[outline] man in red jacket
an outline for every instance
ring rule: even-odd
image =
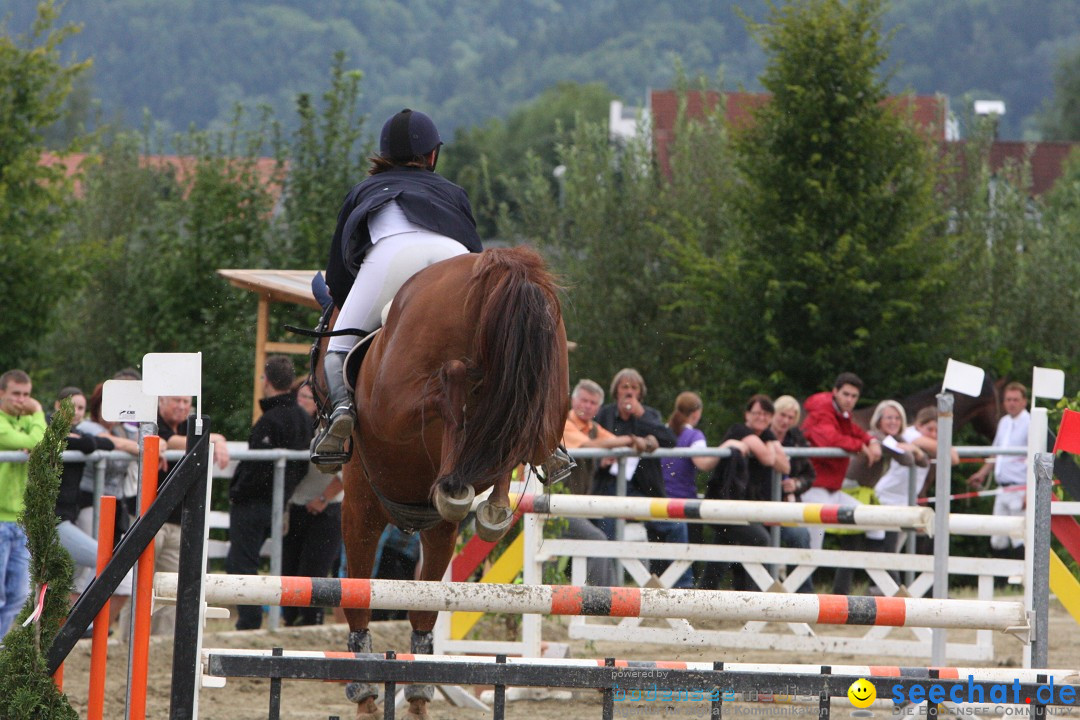
[[[865,453],[870,464],[876,463],[881,457],[881,443],[853,422],[852,414],[864,384],[854,373],[846,372],[837,376],[832,390],[811,395],[804,403],[806,417],[802,425],[802,431],[811,444],[818,447],[837,447],[848,451]],[[850,506],[859,504],[857,500],[841,490],[850,458],[816,458],[811,458],[816,472],[815,483],[802,496],[802,502]],[[824,529],[810,528],[811,548],[820,549],[823,543]]]

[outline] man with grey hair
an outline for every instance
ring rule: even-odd
[[[564,426],[563,445],[569,450],[581,448],[602,448],[633,447],[636,439],[632,436],[616,436],[597,423],[594,419],[603,402],[604,392],[600,385],[589,379],[582,379],[576,385],[571,395],[571,407]],[[573,494],[589,494],[592,488],[592,478],[597,465],[596,459],[579,459],[567,482],[568,487]],[[603,466],[608,466],[613,462],[613,458],[606,458],[599,463]]]
[[[614,375],[611,386],[612,401],[601,408],[597,415],[597,423],[616,436],[623,437],[629,436],[635,451],[650,453],[661,447],[670,448],[676,446],[676,438],[657,410],[643,404],[647,389],[642,375],[634,368],[624,368]],[[667,497],[659,458],[633,458],[626,463],[627,484],[626,496]],[[669,521],[653,521],[644,523],[649,542],[688,543],[686,523]],[[616,495],[616,467],[597,470],[595,494]],[[612,518],[601,519],[600,526],[609,538],[614,538],[615,523]],[[677,588],[693,587],[693,574],[687,571],[673,585]],[[662,560],[654,560],[650,566],[655,575],[660,575],[669,563]]]
[[[576,385],[571,395],[571,407],[564,426],[563,444],[567,449],[632,447],[634,438],[627,436],[617,437],[595,422],[594,418],[603,401],[604,391],[596,382],[583,378]],[[607,558],[588,558],[587,563],[587,584],[609,587],[617,584],[616,560]],[[572,494],[589,494],[597,461],[591,458],[576,460],[577,464],[567,481],[566,486]],[[608,540],[603,530],[586,518],[566,518],[567,526],[562,538],[585,540]],[[609,466],[614,459],[608,458],[600,461],[600,465]]]

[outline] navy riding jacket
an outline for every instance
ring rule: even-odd
[[[335,304],[340,308],[348,294],[361,263],[372,246],[367,221],[370,214],[391,200],[396,201],[409,221],[432,232],[457,240],[471,252],[480,252],[482,247],[466,192],[460,187],[434,172],[412,167],[399,167],[370,177],[352,188],[346,197],[340,211],[327,265],[326,279]]]

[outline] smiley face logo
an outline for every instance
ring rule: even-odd
[[[860,678],[849,686],[847,695],[853,706],[860,709],[869,707],[876,700],[876,687],[866,679]]]

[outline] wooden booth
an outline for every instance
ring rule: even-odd
[[[261,414],[259,401],[262,397],[262,375],[267,355],[276,353],[307,355],[311,347],[310,340],[302,342],[282,342],[269,340],[269,312],[271,303],[289,303],[320,310],[311,290],[311,280],[318,271],[310,270],[218,269],[218,274],[227,279],[233,286],[256,293],[258,297],[255,352],[253,364],[253,423]]]

